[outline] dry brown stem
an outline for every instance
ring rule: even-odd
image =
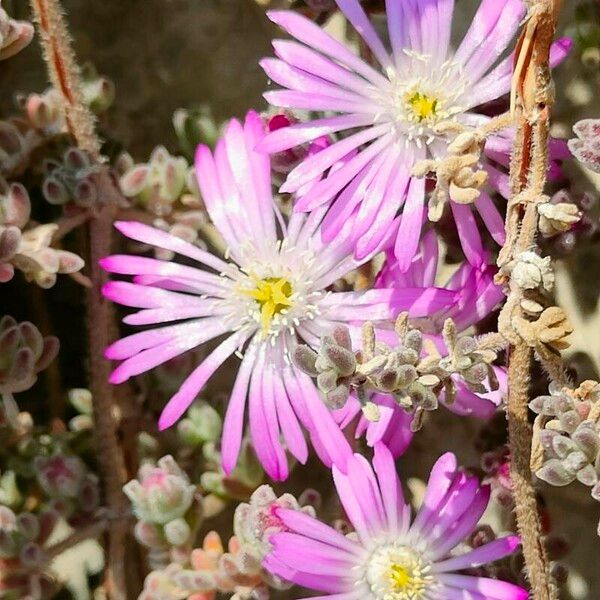
[[[101,290],[106,278],[98,263],[99,259],[110,253],[112,222],[119,195],[107,170],[101,170],[97,176],[100,200],[88,222],[89,248],[89,278],[93,285],[87,292],[87,322],[90,363],[90,388],[94,401],[94,428],[106,503],[111,511],[116,514],[122,513],[126,504],[122,489],[125,477],[122,454],[117,437],[117,427],[114,411],[112,386],[108,383],[109,365],[103,356],[103,349],[109,344],[112,319],[111,308],[102,296]],[[68,127],[79,148],[86,151],[98,162],[102,162],[101,144],[95,130],[95,119],[83,101],[79,71],[71,44],[71,40],[59,0],[31,0],[41,38],[45,58],[52,83],[63,96]],[[126,524],[115,520],[108,527],[108,554],[106,578],[107,591],[111,600],[126,600],[125,558]]]
[[[529,16],[517,46],[511,101],[511,109],[515,120],[516,135],[511,164],[511,197],[507,212],[506,227],[507,239],[498,259],[499,267],[506,267],[520,253],[535,248],[538,225],[537,204],[542,201],[548,165],[549,112],[554,99],[549,64],[549,50],[554,36],[558,6],[551,0],[529,0]],[[556,600],[557,590],[550,574],[548,557],[542,541],[542,531],[530,464],[532,451],[532,429],[529,422],[528,408],[532,342],[523,338],[524,325],[534,332],[536,323],[523,310],[521,303],[525,296],[523,291],[506,273],[504,281],[508,289],[508,298],[499,320],[499,330],[510,342],[508,357],[508,376],[509,386],[507,410],[511,456],[511,467],[517,522],[522,541],[527,573],[535,600]],[[538,356],[543,357],[547,368],[552,375],[563,374],[556,360],[543,344],[538,344]]]

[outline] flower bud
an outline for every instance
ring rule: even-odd
[[[40,485],[49,496],[53,498],[75,498],[78,494],[86,472],[85,465],[81,459],[75,456],[68,456],[57,454],[51,457],[45,457],[39,456],[35,458],[34,464],[38,481]]]
[[[564,459],[572,452],[575,450],[576,446],[574,442],[566,436],[556,435],[552,441],[552,448],[558,458]]]
[[[549,459],[536,473],[538,478],[552,485],[561,487],[570,484],[575,478],[575,474],[568,471],[559,459]]]
[[[317,354],[312,349],[305,345],[299,345],[294,349],[293,360],[296,366],[309,376],[316,377],[318,374],[316,367]]]
[[[598,474],[595,468],[590,464],[588,464],[577,472],[577,480],[583,484],[589,487],[593,487],[598,481]]]
[[[195,485],[190,484],[188,477],[179,467],[171,456],[165,456],[159,460],[157,466],[143,465],[140,469],[138,475],[139,480],[132,480],[123,487],[124,491],[132,503],[133,510],[138,519],[153,523],[164,524],[170,521],[183,516],[192,505],[196,491]]]
[[[549,237],[565,232],[572,228],[576,223],[580,221],[582,214],[576,204],[568,202],[554,203],[548,202],[538,205],[538,212],[540,216],[539,225],[540,231],[544,236]]]
[[[551,292],[554,286],[554,274],[550,257],[543,258],[534,252],[526,251],[518,255],[511,271],[512,280],[516,282],[521,289],[539,289],[546,292]]]
[[[323,343],[322,349],[325,354],[334,367],[340,377],[348,377],[354,373],[356,366],[356,360],[353,352],[339,345],[331,345],[327,343]]]
[[[587,459],[584,453],[580,451],[574,451],[569,454],[563,461],[565,468],[570,472],[577,472],[585,467],[588,463]]]
[[[571,436],[573,440],[586,455],[590,463],[595,463],[600,452],[600,435],[598,431],[597,426],[589,421],[583,421],[578,427],[575,432]]]

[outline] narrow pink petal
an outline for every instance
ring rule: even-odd
[[[275,403],[277,411],[277,416],[286,445],[291,453],[301,464],[305,464],[308,458],[308,448],[297,417],[292,408],[280,374],[281,367],[279,367],[273,378],[274,385]],[[279,353],[281,348],[276,348]]]
[[[273,40],[273,46],[278,57],[290,65],[305,72],[320,78],[359,95],[364,96],[371,90],[372,84],[356,74],[304,45],[290,40]]]
[[[352,231],[352,238],[357,239],[368,230],[375,220],[378,214],[380,207],[385,200],[390,201],[389,197],[386,197],[386,190],[390,187],[390,182],[394,177],[394,169],[397,173],[398,163],[398,154],[397,150],[394,146],[390,146],[381,154],[381,160],[374,177],[368,187],[360,204],[360,207],[356,217]]]
[[[303,426],[307,429],[312,429],[312,421],[308,413],[304,392],[292,369],[289,365],[285,365],[283,372],[283,376],[285,388],[295,413],[298,417]],[[290,353],[290,348],[286,346],[286,352]]]
[[[332,593],[341,592],[350,587],[351,583],[339,577],[309,574],[299,571],[285,562],[285,554],[271,552],[264,560],[262,564],[265,569],[278,577],[309,589]]]
[[[342,101],[348,100],[359,104],[363,102],[367,104],[371,102],[370,98],[366,98],[348,90],[342,88],[337,84],[329,82],[324,79],[308,73],[281,60],[272,58],[265,58],[260,61],[260,65],[271,81],[289,90],[301,92],[314,95],[338,99]]]
[[[351,151],[368,142],[378,137],[382,136],[386,132],[387,126],[380,125],[368,128],[351,135],[337,142],[313,156],[307,159],[293,170],[289,174],[286,182],[281,189],[282,192],[294,192],[307,182],[318,176],[337,162],[347,156]],[[340,169],[338,173],[344,170]]]
[[[178,421],[196,398],[208,380],[227,358],[232,355],[239,346],[243,344],[248,334],[244,332],[239,332],[230,336],[220,344],[208,356],[188,377],[181,386],[177,393],[172,397],[164,408],[159,419],[158,426],[161,431],[171,426]]]
[[[506,237],[504,224],[504,220],[489,195],[483,190],[474,204],[491,236],[498,244],[503,245]]]
[[[452,521],[450,527],[440,527],[435,533],[437,539],[430,542],[430,547],[435,560],[445,557],[449,551],[471,534],[485,511],[489,502],[490,494],[490,490],[489,486],[482,486],[473,498],[468,494],[457,494],[455,502],[457,506],[449,512],[455,515],[455,520]]]
[[[355,557],[333,546],[295,533],[281,532],[271,536],[269,540],[273,547],[273,553],[286,556],[286,561],[300,571],[319,575],[343,577],[348,576],[349,572],[355,565]]]
[[[526,12],[526,8],[522,0],[507,0],[497,21],[482,44],[476,48],[465,65],[465,70],[469,75],[473,81],[477,81],[496,61],[500,55],[504,53],[512,39],[513,39]]]
[[[447,57],[450,44],[452,23],[454,11],[454,0],[437,0],[438,29],[437,34],[437,38],[435,42],[437,49],[438,56],[441,63]],[[425,28],[427,25],[425,22],[424,24]]]
[[[459,555],[434,564],[432,570],[437,573],[470,569],[489,564],[513,553],[519,546],[521,542],[519,536],[508,536],[493,541],[477,548],[464,554]]]
[[[372,125],[372,116],[361,114],[345,114],[337,116],[325,118],[284,127],[267,134],[257,145],[257,150],[262,152],[273,153],[284,151],[318,138],[357,127]]]
[[[238,181],[241,186],[242,194],[246,189],[247,185],[252,185],[254,189],[254,195],[256,202],[256,209],[254,213],[262,223],[262,230],[265,240],[275,243],[277,239],[275,220],[270,158],[257,151],[256,147],[266,134],[266,129],[262,117],[256,112],[252,110],[247,113],[243,127],[243,138],[248,159],[249,171],[248,175],[249,179]],[[232,162],[233,168],[238,169],[236,163]]]
[[[130,221],[117,221],[114,226],[124,235],[134,240],[160,248],[168,250],[193,259],[214,269],[219,272],[227,268],[228,264],[213,255],[182,239],[171,234],[138,222]]]
[[[371,168],[367,165],[363,170],[353,177],[344,190],[335,199],[323,219],[321,227],[322,238],[323,242],[330,242],[335,239],[345,224],[354,212],[362,197],[362,190],[368,183],[365,179],[370,178]]]
[[[188,306],[182,307],[173,307],[149,309],[139,311],[123,318],[123,322],[130,325],[151,325],[187,319],[193,319],[218,315],[225,316],[230,312],[226,306],[224,308],[222,300],[207,300],[197,299],[197,301],[192,303]]]
[[[386,0],[386,11],[388,28],[388,32],[395,60],[397,64],[402,56],[404,49],[411,47],[408,37],[408,25],[403,12],[403,3],[393,0]]]
[[[503,197],[507,199],[511,197],[509,178],[508,174],[500,171],[500,170],[488,163],[484,163],[483,168],[488,174],[489,185],[499,192]]]
[[[442,544],[446,543],[448,533],[465,515],[474,513],[470,507],[475,505],[475,501],[480,493],[480,486],[479,482],[475,477],[471,477],[461,474],[461,477],[457,478],[441,505],[437,513],[427,524],[422,530],[421,535],[427,537],[429,546],[434,548],[437,541]],[[435,555],[441,557],[445,555],[444,554]]]
[[[232,210],[226,211],[226,207],[236,201],[231,196],[226,204],[219,179],[217,165],[214,157],[209,147],[202,144],[197,147],[195,158],[195,166],[197,179],[204,203],[212,221],[230,248],[235,250],[238,245],[238,236],[229,221],[228,214]],[[217,145],[217,149],[223,149],[223,142],[221,139]]]
[[[485,45],[498,21],[505,6],[513,0],[482,0],[475,16],[455,55],[454,59],[459,63],[466,64],[471,56],[480,48]],[[515,31],[518,26],[519,20],[514,23]]]
[[[356,497],[362,509],[363,513],[367,518],[370,526],[373,532],[379,532],[386,531],[386,515],[378,483],[370,463],[361,455],[355,454],[352,460],[348,460],[348,474],[349,480],[353,488],[357,491]]]
[[[368,290],[364,292],[334,292],[320,302],[322,306],[332,307],[332,315],[339,319],[389,319],[404,311],[408,311],[412,317],[424,317],[430,315],[438,310],[451,306],[457,297],[455,292],[442,288],[390,288]]]
[[[450,204],[456,225],[461,246],[469,263],[475,266],[479,266],[482,262],[484,258],[483,244],[479,232],[471,207],[467,205],[461,204],[451,201]]]
[[[472,93],[469,94],[469,104],[466,108],[479,105],[502,96],[510,91],[514,62],[514,53],[505,59],[473,87]],[[551,68],[554,68],[562,63],[569,54],[573,45],[571,38],[561,38],[554,41],[551,47],[550,56],[550,62]]]
[[[128,275],[141,275],[145,274],[166,277],[182,278],[201,283],[208,284],[210,288],[221,289],[223,286],[222,282],[218,276],[200,269],[172,262],[164,261],[146,257],[129,255],[114,255],[101,259],[100,264],[107,271],[112,273]]]
[[[391,134],[386,134],[369,144],[345,163],[343,167],[334,172],[330,172],[327,177],[313,186],[308,193],[301,197],[296,206],[296,210],[305,211],[311,210],[330,201],[366,167],[382,152],[391,144],[393,139]],[[355,192],[352,198],[361,199]],[[344,142],[336,142],[335,146]],[[295,181],[292,187],[296,187]],[[286,182],[285,187],[289,189]],[[282,186],[281,191],[285,191]],[[380,130],[378,134],[384,131]]]
[[[140,308],[155,308],[168,307],[172,308],[185,306],[198,299],[193,296],[159,289],[123,281],[109,281],[103,286],[102,291],[103,295],[112,301],[125,306]]]
[[[377,86],[390,86],[389,81],[364,61],[353,53],[343,44],[337,41],[316,24],[292,11],[270,11],[266,14],[271,20],[297,39],[312,48],[327,55],[353,70],[367,79]]]
[[[333,463],[342,471],[346,471],[346,464],[352,453],[350,446],[320,396],[312,381],[306,376],[296,372],[296,378],[300,381],[300,386],[305,395],[305,400],[309,416],[312,422],[312,428],[319,437],[322,443]]]
[[[397,474],[393,457],[387,447],[382,442],[375,445],[374,451],[373,466],[377,475],[388,526],[390,531],[398,533],[403,525],[402,520],[406,507],[399,479]]]
[[[398,233],[394,250],[400,271],[406,271],[410,266],[410,264],[418,248],[423,222],[425,194],[425,180],[422,178],[416,178],[412,177],[410,182]]]
[[[434,286],[438,266],[439,250],[437,236],[433,230],[424,234],[422,242],[423,272],[421,278],[420,284],[424,286]]]
[[[104,357],[110,360],[123,360],[132,356],[146,349],[159,346],[176,338],[182,328],[183,324],[171,325],[160,328],[154,328],[149,330],[136,333],[118,340],[109,346],[104,351]]]
[[[263,346],[260,350],[257,362],[251,379],[249,395],[249,421],[252,443],[258,458],[267,474],[274,480],[283,480],[287,478],[287,462],[279,440],[279,426],[274,405],[270,368],[266,362],[265,349]]]
[[[284,524],[296,533],[301,534],[313,539],[330,545],[352,555],[360,557],[364,551],[358,543],[346,537],[331,527],[304,513],[296,510],[286,509],[277,509],[277,516],[280,517]]]
[[[420,4],[421,0],[405,0],[402,4],[404,14],[404,18],[407,22],[408,35],[409,39],[409,48],[414,51],[421,53],[425,52],[422,41],[421,17],[420,12]]]
[[[367,545],[370,539],[380,532],[373,529],[371,519],[369,514],[365,514],[358,499],[357,495],[363,494],[365,490],[355,489],[348,476],[344,475],[334,464],[333,471],[334,483],[340,500],[349,519],[361,541],[362,545]]]
[[[393,66],[388,53],[385,49],[379,36],[358,1],[359,0],[336,0],[336,2],[346,17],[352,24],[362,38],[369,47],[384,69],[390,68]]]
[[[223,155],[216,154],[222,190],[233,190],[225,198],[236,197],[238,212],[234,207],[228,213],[230,223],[238,230],[247,230],[249,240],[254,238],[258,246],[276,243],[276,237],[270,181],[271,176],[269,159],[265,155],[255,152],[254,148],[259,138],[258,132],[254,131],[254,137],[249,141],[250,132],[258,127],[262,132],[263,126],[259,116],[251,111],[247,114],[245,125],[234,119],[228,123],[223,138],[225,151]]]
[[[380,204],[375,207],[375,210],[371,209],[374,219],[366,232],[363,233],[357,241],[356,246],[355,255],[358,260],[362,260],[373,252],[391,231],[392,224],[396,215],[401,207],[405,203],[406,192],[410,179],[410,173],[403,165],[398,164],[395,172],[388,182],[388,186],[381,198]],[[365,200],[364,205],[369,200]]]
[[[302,598],[297,600],[364,600],[365,591],[361,589],[355,589],[355,590],[348,592],[329,594],[325,596],[312,596],[309,598]]]
[[[440,574],[438,577],[441,583],[449,587],[480,593],[485,600],[527,600],[529,593],[525,590],[513,584],[499,580],[461,575]]]
[[[378,110],[378,106],[374,101],[370,101],[351,99],[346,99],[339,97],[332,97],[325,94],[319,94],[311,92],[284,90],[276,90],[263,93],[264,99],[270,104],[277,107],[290,109],[318,111],[331,111],[353,113],[367,113],[373,116],[377,114]]]
[[[241,446],[245,409],[250,377],[256,359],[257,345],[251,342],[246,351],[241,363],[228,404],[223,426],[223,433],[221,443],[221,457],[223,469],[228,476],[232,473],[237,463]]]
[[[134,356],[123,361],[118,367],[114,369],[109,378],[109,382],[115,384],[123,383],[132,377],[141,374],[174,358],[184,353],[197,345],[194,340],[185,345],[170,341],[166,343],[140,352]]]
[[[121,360],[126,359],[144,350],[167,343],[180,341],[185,342],[193,339],[201,343],[219,335],[228,329],[221,318],[200,320],[162,327],[136,333],[121,339],[115,342],[105,350],[105,357],[112,360]]]
[[[425,496],[422,505],[415,518],[412,528],[417,531],[424,525],[431,515],[436,513],[440,505],[453,482],[457,472],[457,464],[456,457],[451,453],[446,453],[437,460],[431,471]]]

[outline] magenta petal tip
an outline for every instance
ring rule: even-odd
[[[119,372],[119,369],[116,369],[109,377],[108,382],[109,380],[109,383],[117,385],[123,383],[127,381],[128,377]],[[106,357],[106,353],[105,351],[105,355]]]
[[[162,431],[169,428],[177,422],[181,418],[188,408],[190,403],[184,402],[183,404],[175,395],[166,405],[159,418],[158,425],[159,430]]]

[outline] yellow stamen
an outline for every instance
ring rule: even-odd
[[[392,564],[390,568],[390,575],[389,575],[394,587],[398,592],[405,591],[411,584],[412,579],[407,569],[406,568],[396,564]]]
[[[268,331],[273,317],[292,305],[291,297],[293,293],[293,289],[291,283],[285,278],[265,278],[267,279],[257,280],[255,289],[249,289],[241,290],[243,293],[255,299],[260,306],[262,331],[265,335]]]
[[[421,122],[436,116],[438,101],[437,99],[418,92],[408,93],[407,102],[411,107],[418,122]]]

